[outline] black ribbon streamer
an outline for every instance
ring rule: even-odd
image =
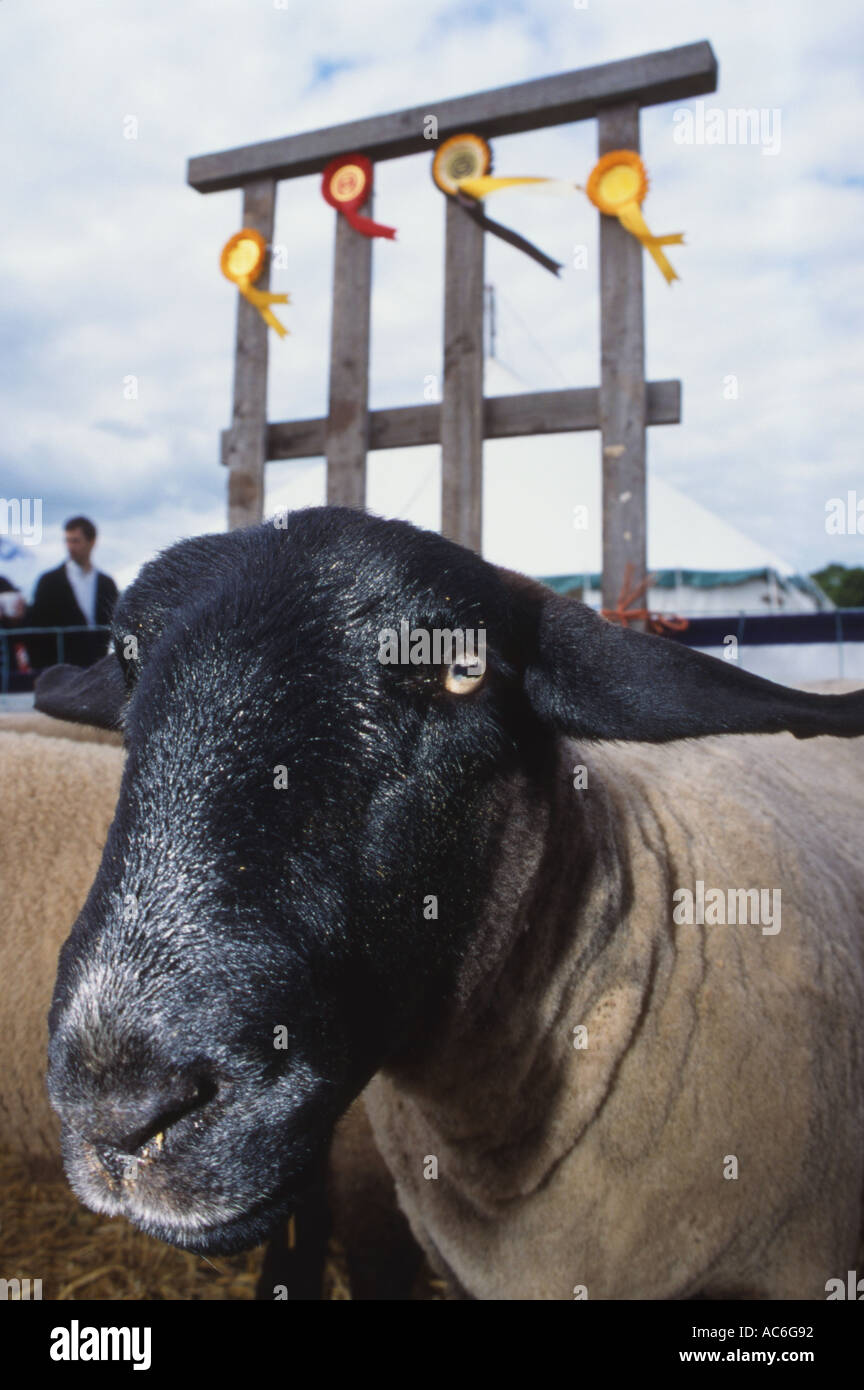
[[[557,277],[562,265],[548,256],[522,236],[487,217],[483,211],[479,201],[460,191],[455,195],[458,202],[483,229],[492,233],[509,244],[522,251]]]

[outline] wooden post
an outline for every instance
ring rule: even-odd
[[[328,416],[325,434],[325,449],[327,461],[327,504],[364,508],[366,488],[366,460],[369,430],[368,393],[371,283],[372,279],[372,239],[354,230],[343,215],[336,213]],[[372,217],[371,201],[364,206],[363,215]]]
[[[266,458],[268,327],[258,311],[238,292],[232,425],[224,455],[228,468],[228,525],[231,529],[261,522],[264,512],[264,477]],[[258,230],[269,246],[272,241],[276,191],[275,179],[263,178],[244,184],[243,226]],[[270,283],[270,257],[268,252],[263,270],[255,287],[267,291]]]
[[[618,606],[628,561],[635,583],[645,578],[647,561],[646,528],[646,393],[644,368],[643,247],[615,218],[600,214],[601,361],[600,416],[602,458],[603,536],[603,607],[612,609]],[[639,106],[627,104],[610,108],[598,115],[598,152],[600,156],[618,148],[639,151]]]
[[[482,549],[483,436],[484,432],[483,379],[484,231],[455,199],[446,199],[446,237],[444,319],[444,368],[440,428],[442,467],[442,534],[480,554]]]

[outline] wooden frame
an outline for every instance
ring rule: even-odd
[[[442,451],[442,533],[479,552],[482,538],[482,446],[486,438],[599,429],[602,449],[604,607],[616,607],[628,564],[639,579],[646,568],[645,483],[646,427],[680,421],[680,382],[644,382],[643,248],[615,219],[600,215],[601,363],[600,387],[483,398],[483,232],[458,203],[446,200],[443,397],[441,403],[374,411],[368,409],[369,335],[373,243],[337,215],[328,412],[326,418],[268,423],[266,405],[268,331],[259,314],[239,295],[232,424],[222,437],[222,459],[229,471],[229,526],[253,523],[262,518],[266,461],[326,454],[328,503],[364,506],[367,450],[441,442]],[[423,136],[428,113],[436,115],[438,141],[466,129],[488,138],[594,118],[598,121],[598,155],[615,148],[639,149],[639,109],[716,91],[717,63],[709,42],[698,43],[191,159],[187,181],[202,194],[241,186],[244,192],[243,225],[255,227],[271,243],[277,181],[320,172],[337,155],[361,149],[373,162],[413,154],[429,155],[435,144]],[[258,284],[267,289],[269,267]]]

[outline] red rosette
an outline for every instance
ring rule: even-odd
[[[395,238],[396,229],[386,226],[360,214],[359,209],[369,200],[373,185],[373,170],[371,162],[365,155],[355,153],[338,157],[328,164],[322,174],[322,195],[328,204],[344,215],[354,229],[365,236]]]

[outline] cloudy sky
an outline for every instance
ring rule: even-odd
[[[148,556],[180,536],[224,527],[226,478],[218,463],[218,433],[229,423],[235,296],[217,269],[220,247],[240,225],[240,193],[199,195],[185,181],[188,157],[427,102],[549,74],[708,38],[720,62],[717,94],[643,112],[641,144],[653,183],[644,212],[655,232],[685,230],[687,245],[670,253],[682,277],[670,290],[649,261],[645,266],[648,377],[683,379],[684,422],[649,432],[649,466],[662,478],[797,567],[864,563],[864,536],[826,535],[825,502],[853,490],[864,499],[861,440],[864,181],[860,156],[862,17],[855,0],[705,0],[697,6],[678,0],[549,0],[405,4],[403,0],[149,0],[4,0],[0,13],[3,292],[0,343],[0,495],[43,500],[44,538],[14,569],[23,583],[62,557],[62,520],[74,511],[92,514],[103,533],[97,561],[125,584]],[[487,237],[487,277],[498,292],[498,381],[520,391],[598,382],[597,215],[586,200],[503,195],[489,212],[523,232],[568,266],[560,282],[496,239]],[[400,229],[396,243],[376,243],[371,395],[373,407],[421,401],[427,377],[440,375],[443,205],[423,156],[385,162],[376,174],[376,216]],[[292,293],[287,340],[271,339],[270,419],[324,414],[333,220],[315,177],[281,184],[275,239],[287,252],[273,284]],[[510,521],[513,564],[528,564],[518,533],[541,546],[549,508],[533,511],[532,494],[562,487],[561,514],[568,517],[599,466],[598,436],[519,442],[525,468],[512,468],[512,444],[487,445],[486,483]],[[589,122],[495,141],[496,172],[586,178],[595,157],[596,126]],[[437,450],[413,450],[372,458],[369,501],[375,510],[437,525]],[[746,107],[765,113],[765,144],[682,144],[676,138],[684,109],[696,114]],[[314,459],[268,469],[268,509],[323,501],[323,465]],[[572,267],[577,245],[587,247],[587,267]],[[126,399],[129,377],[138,379],[138,399]]]

